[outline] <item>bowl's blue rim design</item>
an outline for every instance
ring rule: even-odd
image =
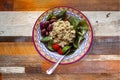
[[[93,32],[92,27],[89,20],[88,19],[81,11],[76,9],[72,7],[64,6],[59,6],[49,9],[40,15],[36,21],[33,28],[32,33],[32,37],[33,43],[38,53],[45,59],[53,63],[56,63],[48,59],[44,56],[43,56],[39,50],[38,51],[37,47],[35,43],[34,36],[34,32],[35,26],[39,18],[48,11],[53,9],[56,8],[70,8],[77,11],[83,16],[84,16],[84,17],[87,21],[91,30],[91,39],[90,44],[88,48],[84,54],[78,59],[72,62],[64,63],[59,63],[62,64],[69,64],[74,63],[80,60],[87,54],[90,49],[92,45],[93,39]]]

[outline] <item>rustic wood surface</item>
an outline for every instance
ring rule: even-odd
[[[110,11],[108,10],[116,11],[120,10],[119,5],[120,1],[119,3],[119,0],[113,0],[115,1],[111,0],[88,0],[90,1],[82,0],[77,0],[73,1],[69,0],[66,1],[62,0],[56,0],[58,1],[54,0],[26,0],[28,1],[24,0],[0,0],[0,2],[3,2],[1,3],[0,4],[0,10],[6,10],[4,11],[8,10],[21,11],[27,11],[25,10],[29,11],[33,10],[31,11],[39,10],[37,11],[42,10],[46,10],[53,7],[58,6],[69,6],[77,8],[81,10],[88,10],[86,11],[91,10],[89,11],[93,10],[91,11],[98,10],[96,11],[101,10],[102,10],[106,11],[104,10]]]
[[[37,52],[34,47],[33,43],[31,39],[31,37],[20,37],[22,38],[18,37],[9,37],[7,41],[6,39],[8,38],[2,36],[0,39],[0,51],[1,55],[4,55],[4,52],[7,56],[7,54],[11,55],[9,54],[13,55],[26,54],[30,53],[28,54],[37,54]],[[113,36],[115,37],[111,36],[112,37],[108,36],[106,36],[102,37],[104,36],[101,37],[95,36],[93,41],[93,45],[92,45],[91,49],[88,54],[105,54],[107,55],[112,54],[112,55],[116,54],[120,54],[120,37],[118,36]],[[7,42],[4,42],[5,41]]]
[[[2,75],[4,80],[25,80],[23,79],[28,80],[119,80],[120,78],[120,76],[117,74],[112,74],[108,73],[110,74],[105,73],[97,74],[91,73],[93,74],[54,74],[50,76],[49,75],[37,74],[4,74]]]
[[[120,73],[120,55],[88,55],[80,61],[77,62],[73,64],[65,65],[59,65],[57,69],[55,70],[54,74],[59,73],[57,74],[63,73],[61,74],[65,73],[68,74],[72,73],[70,74],[77,73]],[[3,73],[45,73],[45,72],[49,67],[53,65],[54,64],[47,61],[42,58],[40,58],[38,54],[34,54],[28,55],[28,54],[26,55],[20,55],[22,56],[16,55],[8,55],[0,56],[0,63],[1,61],[0,66],[1,66],[0,68],[0,72]]]
[[[24,11],[15,12],[17,11],[12,12],[8,12],[4,11],[6,12],[0,12],[0,15],[3,15],[1,16],[0,17],[0,28],[1,26],[0,32],[0,36],[31,36],[32,34],[32,29],[34,25],[34,24],[37,19],[43,12],[44,11],[34,11],[36,12],[30,11],[31,12],[27,11],[23,12]],[[120,14],[119,16],[120,12],[118,11],[83,11],[83,13],[87,16],[91,23],[93,28],[94,36],[120,36]],[[106,16],[109,15],[108,17]],[[108,29],[109,27],[109,31]]]
[[[13,9],[13,0],[0,0],[0,11],[12,11]]]
[[[0,80],[120,80],[120,14],[120,0],[88,0],[90,1],[82,0],[78,0],[74,1],[68,0],[67,1],[61,0],[26,0],[0,0]],[[49,67],[53,65],[53,64],[41,57],[35,49],[33,44],[31,34],[32,36],[32,29],[37,18],[46,10],[56,6],[70,6],[76,8],[80,10],[87,16],[90,21],[91,22],[94,34],[94,38],[92,46],[90,50],[86,56],[81,60],[73,64],[65,65],[59,65],[55,71],[51,76],[45,74],[45,72]]]

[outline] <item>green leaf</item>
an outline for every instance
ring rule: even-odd
[[[77,36],[74,41],[73,44],[74,48],[78,48],[80,43],[84,38],[83,36]]]
[[[47,47],[50,51],[54,51],[54,49],[52,47],[52,43],[51,39],[48,43]]]
[[[82,33],[78,31],[76,32],[77,34],[77,36],[82,36]]]
[[[54,15],[52,11],[48,16],[47,15],[46,21],[50,20]]]
[[[82,36],[80,36],[78,40],[78,44],[79,46],[80,42],[85,38]]]
[[[79,25],[80,21],[78,17],[71,17],[67,20],[71,23],[72,26],[73,24],[74,29],[77,29],[78,25]]]
[[[88,25],[86,21],[87,20],[80,20],[79,26],[80,25],[82,27],[79,27],[83,30],[88,30]]]
[[[74,42],[73,44],[74,48],[78,48],[77,43]]]
[[[74,40],[73,44],[74,48],[78,48],[78,38],[77,36]]]
[[[47,36],[43,38],[42,37],[41,42],[47,42],[51,40],[51,37],[49,36]]]
[[[57,19],[62,18],[62,19],[66,17],[66,10],[64,9],[62,10],[61,11],[61,12],[56,15]]]
[[[63,46],[62,52],[64,53],[71,48],[69,47],[71,46],[65,46],[64,48]]]
[[[79,26],[76,31],[77,31],[77,35],[82,36],[84,36],[88,30],[88,25],[86,21],[85,20],[81,20],[79,24]]]

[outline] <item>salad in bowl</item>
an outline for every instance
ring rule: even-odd
[[[46,59],[52,62],[56,62],[61,56],[66,55],[66,57],[62,60],[61,64],[66,64],[75,62],[79,60],[83,57],[84,57],[87,52],[89,49],[92,43],[93,35],[92,28],[88,20],[84,14],[77,10],[70,7],[56,7],[47,11],[40,16],[37,20],[34,26],[33,31],[33,36],[32,34],[34,44],[36,48],[40,55],[44,57]]]

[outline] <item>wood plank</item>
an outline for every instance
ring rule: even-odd
[[[2,66],[2,68],[10,67],[13,67],[13,69],[18,67],[22,67],[25,68],[25,72],[31,72],[29,71],[34,72],[36,67],[36,71],[37,69],[39,71],[41,67],[41,63],[42,59],[39,55],[39,54],[34,55],[30,55],[26,54],[28,55],[14,55],[16,56],[10,55],[6,55],[0,56],[0,67],[1,65],[0,70]],[[33,71],[30,70],[31,68],[32,70]],[[10,68],[9,70],[11,70]]]
[[[30,36],[0,36],[0,42],[32,42],[32,37]]]
[[[12,11],[13,9],[13,5],[14,1],[13,3],[14,0],[0,0],[0,11]]]
[[[10,66],[8,67],[16,66],[16,67],[18,66],[25,67],[23,66],[28,67],[35,67],[40,66],[41,63],[44,59],[38,54],[31,55],[33,54],[29,55],[1,55],[0,58],[0,65],[1,67],[5,67]],[[115,61],[120,60],[120,55],[86,55],[83,59],[82,61],[89,61],[87,62],[92,61]],[[36,64],[31,64],[34,63]]]
[[[67,74],[72,73],[120,73],[120,55],[86,55],[82,60],[77,62],[73,64],[65,65],[59,65],[57,69],[56,69],[54,73],[69,73]],[[0,73],[5,73],[5,71],[1,69],[2,68],[6,69],[6,67],[10,68],[8,69],[7,70],[12,73],[14,71],[12,70],[11,72],[11,68],[12,66],[14,70],[19,67],[21,67],[25,68],[25,73],[46,73],[44,72],[54,64],[52,63],[51,63],[45,60],[41,57],[38,55],[25,55],[11,56],[7,56],[3,55],[5,56],[0,56]],[[17,73],[19,73],[18,71]]]
[[[0,80],[2,80],[2,74],[0,72]]]
[[[120,73],[120,60],[112,61],[113,60],[109,61],[80,61],[76,63],[68,65],[59,65],[55,71],[53,72],[56,73],[67,73],[65,74],[69,73],[67,74],[72,73]],[[53,64],[50,63],[44,60],[42,62],[42,73],[45,73],[47,69],[49,69]]]
[[[113,0],[115,1],[111,0],[88,0],[90,1],[82,0],[78,1],[80,0],[73,1],[69,0],[66,1],[62,0],[56,0],[58,1],[54,0],[43,0],[45,1],[41,0],[31,0],[27,1],[23,0],[14,0],[14,10],[17,11],[24,11],[28,10],[26,11],[32,11],[30,10],[35,11],[42,10],[46,10],[53,7],[58,6],[70,6],[81,10],[85,10],[89,11],[87,10],[91,11],[89,10],[95,11],[95,10],[99,11],[99,10],[103,11],[107,10],[108,11],[116,10],[120,10],[119,7],[119,0]]]
[[[48,76],[50,75],[40,74],[3,74],[2,78],[3,77],[2,79],[5,80],[3,79],[8,80],[22,80],[20,79],[25,80],[119,80],[120,78],[119,74],[109,74],[104,73],[100,74],[55,74]]]
[[[35,67],[31,67],[27,66],[29,67],[25,67],[25,73],[41,73],[42,72],[41,67],[42,66]],[[33,64],[34,64],[34,63],[33,62]]]
[[[30,54],[37,54],[37,51],[36,51],[32,42],[18,42],[20,43],[14,42],[2,42],[4,43],[0,43],[0,54],[3,55],[7,54],[12,55],[17,55]]]
[[[89,54],[117,54],[115,53],[120,54],[120,37],[119,36],[117,37],[110,37],[112,38],[108,37],[96,37],[94,38],[92,47],[89,52]]]
[[[0,15],[3,15],[1,16],[0,17],[0,36],[31,36],[32,34],[32,29],[34,25],[34,24],[37,19],[43,12],[44,11],[38,11],[34,12],[30,11],[31,12],[27,11],[22,11],[18,12],[0,12]],[[94,34],[94,36],[120,36],[120,14],[119,16],[120,12],[118,11],[87,11],[83,12],[88,18],[90,21],[91,22]],[[109,13],[109,17],[106,17],[106,15],[108,15]]]
[[[25,68],[23,67],[0,67],[0,73],[25,73]]]
[[[32,54],[38,54],[35,48],[34,47],[33,42],[31,42],[31,37],[11,37],[11,38],[9,37],[10,40],[8,40],[9,42],[5,42],[6,40],[4,40],[8,38],[6,37],[1,37],[0,40],[1,41],[3,42],[0,42],[0,55],[17,55]],[[100,37],[96,36],[93,41],[93,44],[88,54],[104,54],[108,55],[112,54],[112,55],[116,54],[120,54],[120,37],[118,36],[114,37],[116,36],[112,37],[114,36],[108,36],[104,37],[106,36],[102,37],[104,36]],[[16,41],[14,42],[10,42],[12,40],[12,41]],[[30,42],[29,40],[30,38]]]

